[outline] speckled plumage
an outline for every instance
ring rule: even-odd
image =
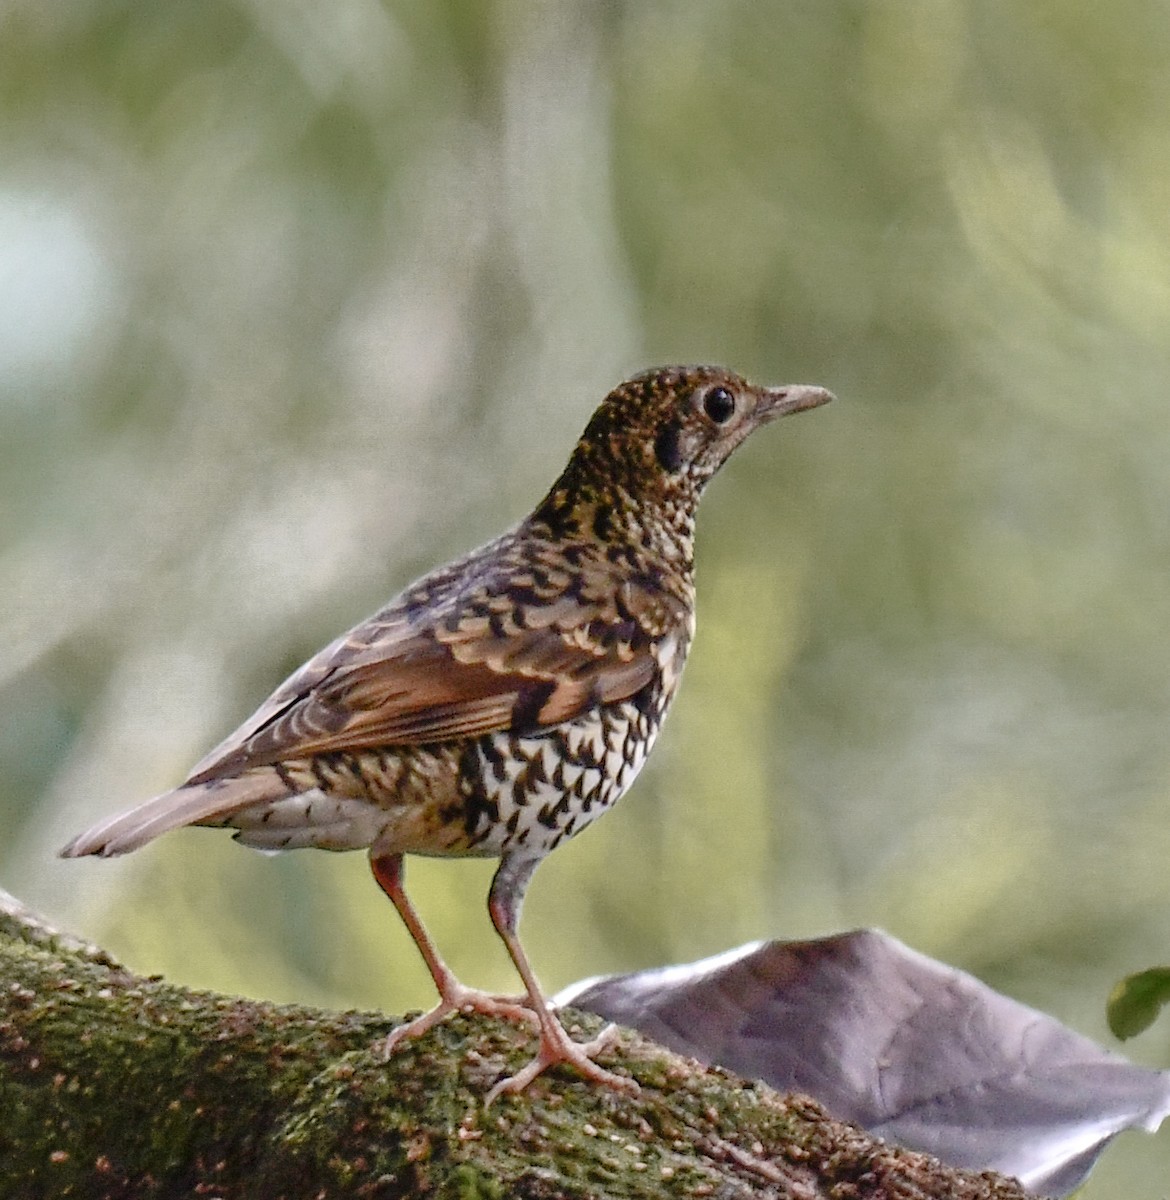
[[[393,1032],[386,1049],[423,1032],[453,1009],[472,1008],[537,1024],[541,1050],[528,1068],[492,1089],[518,1091],[550,1064],[567,1060],[595,1080],[629,1090],[633,1084],[590,1061],[606,1042],[572,1043],[545,1002],[515,933],[525,887],[540,859],[615,803],[641,769],[675,693],[694,630],[693,541],[695,508],[706,482],[750,431],[776,416],[824,404],[830,393],[813,387],[759,388],[718,367],[672,367],[644,373],[617,387],[596,410],[559,479],[530,517],[494,541],[421,579],[295,672],[243,725],[199,763],[180,787],[96,826],[64,847],[64,856],[123,854],[176,827],[192,824],[232,827],[239,841],[258,848],[368,849],[374,874],[417,942],[441,994],[437,1008]],[[525,1004],[477,993],[455,980],[430,941],[401,884],[403,854],[500,857],[488,909],[527,987]]]

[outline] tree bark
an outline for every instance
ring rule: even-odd
[[[466,1200],[686,1197],[871,1200],[1007,1200],[1026,1196],[1018,1184],[1001,1176],[954,1171],[923,1155],[887,1146],[852,1127],[835,1122],[811,1099],[789,1096],[676,1056],[633,1033],[625,1033],[606,1065],[629,1072],[643,1089],[635,1100],[589,1084],[568,1071],[552,1070],[523,1093],[485,1108],[481,1097],[502,1072],[520,1067],[533,1050],[529,1032],[480,1018],[455,1017],[385,1061],[372,1048],[394,1025],[386,1016],[266,1004],[183,989],[129,973],[101,950],[52,929],[0,891],[0,1197],[158,1198],[207,1196],[228,1200],[305,1200],[316,1197],[457,1197]],[[599,1028],[595,1017],[566,1015],[588,1035]]]

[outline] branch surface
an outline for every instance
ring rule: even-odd
[[[548,1072],[519,1097],[505,1097],[486,1109],[481,1098],[497,1078],[522,1066],[534,1049],[528,1032],[478,1017],[455,1017],[384,1062],[371,1048],[394,1024],[384,1015],[274,1005],[191,991],[129,973],[98,948],[54,930],[5,893],[0,896],[0,1197],[164,1198],[209,1196],[229,1200],[306,1200],[313,1197],[457,1197],[461,1200],[572,1200],[674,1196],[780,1200],[1021,1200],[1027,1195],[1014,1181],[989,1173],[955,1172],[924,1155],[891,1147],[831,1118],[816,1104],[678,1057],[634,1033],[626,1033],[606,1064],[636,1077],[643,1094],[634,1100],[588,1084],[568,1071]],[[598,1032],[596,1018],[566,1014],[585,1036]]]

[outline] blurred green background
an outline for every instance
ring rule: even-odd
[[[58,862],[56,847],[95,819],[172,785],[294,666],[423,571],[520,518],[554,478],[596,401],[625,374],[664,361],[723,361],[764,382],[823,382],[840,401],[754,438],[710,491],[699,524],[699,634],[684,688],[651,763],[619,810],[547,861],[530,892],[523,937],[545,984],[705,956],[747,940],[876,925],[1111,1044],[1102,1005],[1117,976],[1170,958],[1170,408],[1170,8],[1152,0],[1026,5],[1001,0],[573,3],[212,0],[200,4],[9,0],[0,24],[0,885],[144,971],[254,996],[398,1011],[431,1003],[430,980],[359,854],[259,857],[206,830],[183,831],[118,862]],[[491,864],[412,861],[410,886],[455,970],[485,987],[517,986],[483,911]],[[1161,1195],[1170,1167],[1170,1135],[1125,1137],[1108,1155],[1088,1195]],[[1170,1021],[1125,1048],[1154,1066],[1170,1063]]]

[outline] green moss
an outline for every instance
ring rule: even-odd
[[[451,1174],[452,1193],[456,1200],[502,1200],[507,1194],[503,1184],[497,1179],[486,1175],[470,1164],[460,1164]]]
[[[116,1197],[133,1200],[214,1194],[224,1200],[300,1200],[304,1197],[441,1197],[522,1200],[633,1200],[670,1194],[780,1195],[785,1180],[808,1190],[817,1170],[841,1182],[887,1173],[896,1182],[912,1177],[921,1195],[1022,1197],[1011,1184],[984,1181],[967,1191],[944,1172],[945,1191],[922,1185],[937,1167],[836,1125],[811,1101],[784,1097],[716,1070],[704,1070],[630,1034],[614,1050],[614,1064],[637,1078],[642,1093],[633,1099],[590,1084],[568,1070],[550,1070],[522,1094],[484,1108],[483,1095],[502,1073],[519,1068],[534,1049],[530,1032],[478,1018],[454,1017],[384,1062],[375,1047],[389,1027],[383,1016],[275,1006],[177,989],[157,979],[139,979],[89,952],[37,937],[0,936],[0,1125],[1,1196]],[[587,1037],[601,1026],[594,1018],[574,1017]]]

